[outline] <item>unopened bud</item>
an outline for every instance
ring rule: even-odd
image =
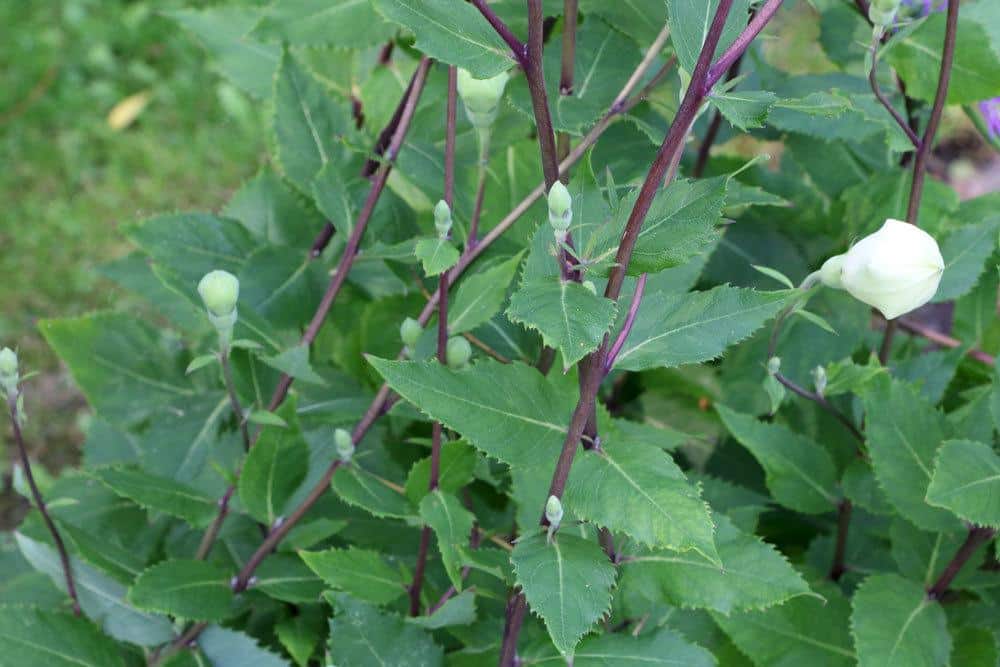
[[[415,346],[418,342],[422,334],[423,329],[417,320],[407,317],[400,326],[400,337],[405,346],[411,347]]]
[[[449,367],[457,369],[465,366],[470,360],[472,353],[471,345],[463,336],[455,336],[448,340],[446,346],[446,360]]]
[[[334,434],[334,441],[337,454],[340,459],[345,462],[350,461],[354,454],[355,448],[351,434],[346,430],[342,428],[337,428]]]
[[[239,281],[235,276],[225,270],[215,270],[206,274],[198,284],[198,291],[207,309],[210,313],[219,317],[230,315],[235,310],[239,294]]]
[[[545,506],[545,517],[550,526],[557,528],[560,524],[564,514],[563,506],[559,498],[554,495],[550,495]]]
[[[570,227],[572,220],[572,198],[567,188],[561,182],[557,181],[550,189],[548,195],[548,199],[549,221],[555,231],[565,233]]]
[[[588,280],[582,282],[582,286],[590,292],[596,296],[597,292],[596,285],[592,281]]]
[[[438,232],[438,236],[443,239],[447,238],[450,232],[452,225],[452,215],[450,207],[444,200],[440,200],[434,207],[435,228]]]
[[[497,115],[500,101],[509,77],[508,72],[503,72],[493,77],[486,79],[476,79],[466,70],[458,68],[457,90],[463,101],[470,123],[476,128],[485,129],[491,126]]]
[[[820,396],[824,396],[828,381],[827,375],[824,367],[820,365],[813,370],[812,374],[816,393]]]
[[[767,364],[767,370],[768,374],[772,376],[776,374],[780,371],[781,361],[779,357],[775,356],[768,359]]]
[[[17,394],[17,388],[19,380],[19,372],[18,368],[19,364],[17,354],[9,348],[5,347],[0,351],[0,385],[7,396],[13,396]]]
[[[872,0],[869,9],[869,20],[877,27],[885,28],[892,25],[902,0]]]

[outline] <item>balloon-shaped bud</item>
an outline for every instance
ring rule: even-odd
[[[401,325],[400,330],[400,337],[405,346],[411,347],[415,346],[422,335],[423,329],[418,321],[408,316]]]
[[[344,462],[350,461],[354,454],[355,448],[351,434],[346,430],[342,428],[335,429],[334,438],[335,447],[338,457]]]
[[[457,90],[463,101],[470,123],[475,127],[481,129],[489,128],[496,118],[503,93],[510,75],[506,71],[487,79],[478,79],[472,76],[467,70],[459,68],[457,79]]]
[[[455,336],[448,340],[446,346],[446,361],[448,366],[452,368],[458,369],[467,365],[472,355],[472,351],[470,343],[463,336]]]
[[[558,180],[549,190],[548,198],[549,221],[556,235],[560,240],[564,239],[572,221],[572,198],[567,188]]]
[[[821,280],[828,286],[841,287],[859,300],[878,309],[888,319],[894,319],[927,303],[937,291],[945,266],[938,244],[932,236],[914,225],[894,219],[888,219],[879,230],[861,239],[836,261],[832,258],[826,262],[821,270]]]
[[[562,504],[559,498],[554,495],[550,495],[545,506],[545,517],[550,526],[554,527],[558,527],[563,517],[564,512]]]
[[[4,347],[0,352],[0,385],[7,396],[15,396],[17,393],[17,387],[19,380],[19,361],[16,353],[8,347]]]
[[[768,374],[772,376],[776,374],[780,371],[781,364],[781,360],[778,356],[774,356],[769,358],[767,362],[767,370]]]
[[[816,393],[820,396],[824,396],[828,381],[827,373],[823,366],[820,365],[815,367],[812,373],[813,380]]]
[[[452,215],[450,207],[444,200],[440,200],[434,207],[434,212],[435,228],[440,238],[444,239],[448,237],[452,226]]]
[[[239,293],[239,281],[235,276],[225,270],[215,270],[206,274],[198,284],[198,291],[208,311],[212,314],[221,317],[229,315],[235,311]]]

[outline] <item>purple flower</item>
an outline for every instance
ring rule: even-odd
[[[990,137],[996,138],[1000,138],[1000,97],[997,97],[979,102],[979,108],[985,122]]]
[[[936,11],[944,11],[947,7],[948,0],[902,0],[902,5],[910,7],[917,10],[917,16],[925,16]]]

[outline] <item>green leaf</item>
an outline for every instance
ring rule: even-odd
[[[197,10],[193,9],[167,10],[163,12],[195,35],[214,59],[214,67],[237,86],[257,99],[266,100],[272,96],[272,84],[281,55],[279,46],[266,45],[247,38],[247,34],[259,19],[259,13],[255,8],[235,5],[226,5]]]
[[[793,311],[794,315],[802,318],[829,333],[836,335],[837,333],[831,324],[824,318],[810,311],[800,308]]]
[[[571,660],[579,640],[610,610],[612,588],[615,582],[616,570],[596,541],[575,536],[564,530],[556,535],[551,543],[547,543],[545,534],[522,536],[511,554],[517,581],[521,587],[531,610],[542,618],[557,649],[565,657]]]
[[[185,374],[190,374],[193,372],[218,361],[218,356],[214,354],[206,354],[194,358],[188,365],[185,370]]]
[[[282,553],[274,553],[263,561],[254,574],[253,590],[262,592],[276,599],[295,604],[303,604],[317,602],[324,589],[323,583],[303,562],[299,555]]]
[[[448,323],[449,333],[453,335],[472,330],[491,319],[500,309],[506,296],[507,290],[519,266],[523,253],[518,253],[514,257],[474,275],[462,279],[448,309]]]
[[[125,586],[71,556],[71,564],[82,611],[108,634],[117,639],[142,646],[156,646],[172,640],[174,636],[172,624],[166,617],[138,610],[125,600],[126,590]],[[18,546],[27,561],[36,569],[46,574],[56,585],[65,590],[64,574],[58,553],[47,545],[33,540],[22,534],[16,532],[15,537]]]
[[[475,518],[461,503],[455,496],[436,490],[424,497],[419,506],[421,518],[432,528],[436,536],[444,567],[455,589],[461,592],[463,581],[461,571]]]
[[[923,529],[933,531],[948,531],[960,528],[958,520],[945,510],[930,505],[924,500],[932,477],[934,461],[941,443],[945,439],[947,425],[943,416],[908,384],[886,378],[878,378],[862,396],[865,408],[867,447],[876,479],[889,501],[901,515]]]
[[[194,394],[183,373],[162,351],[155,331],[129,315],[116,313],[101,313],[69,319],[43,320],[38,327],[48,343],[68,366],[76,383],[95,410],[111,421],[133,423],[141,420],[162,405],[169,405]]]
[[[226,217],[239,220],[259,241],[288,246],[299,251],[309,247],[324,223],[323,217],[276,174],[267,168],[245,184],[232,196],[223,211]]]
[[[421,261],[425,275],[429,277],[437,276],[451,268],[457,263],[460,257],[460,251],[446,239],[436,238],[425,238],[418,241],[414,249],[415,256]]]
[[[798,596],[810,594],[809,586],[776,549],[755,536],[738,530],[727,516],[713,514],[716,525],[716,546],[723,566],[709,561],[695,552],[645,551],[624,560],[625,567],[623,576],[634,577],[629,583],[651,594],[661,595],[669,604],[689,608],[704,608],[728,614],[734,611],[765,608]]]
[[[358,598],[380,605],[386,605],[406,593],[406,583],[398,568],[390,566],[378,552],[351,547],[347,549],[332,549],[320,552],[300,552],[301,558],[322,580],[335,589],[345,591]]]
[[[837,471],[827,450],[815,442],[780,425],[761,422],[751,416],[737,413],[722,405],[716,405],[717,410],[723,422],[736,439],[753,454],[765,472],[768,487],[776,501],[794,510],[806,513],[826,513],[835,508],[840,499],[837,490]]]
[[[723,93],[717,93],[710,96],[710,100],[728,121],[742,132],[746,132],[750,129],[763,127],[777,98],[776,94],[770,91],[731,91]]]
[[[1000,648],[997,644],[997,638],[993,631],[983,627],[964,626],[960,628],[951,630],[953,641],[953,650],[949,660],[951,665],[965,665],[969,667],[994,667],[1000,660]]]
[[[440,451],[439,488],[446,493],[456,492],[472,480],[478,459],[477,453],[469,444],[462,441],[445,442]],[[405,485],[406,497],[415,505],[419,505],[421,500],[427,495],[429,487],[431,457],[427,457],[412,465]]]
[[[726,198],[728,175],[704,180],[678,179],[657,192],[637,239],[627,273],[634,276],[644,273],[655,273],[664,269],[681,265],[714,245],[722,235],[718,228]],[[617,205],[612,221],[598,229],[592,242],[595,247],[582,249],[588,261],[602,267],[610,267],[614,262],[620,239],[638,195],[638,190],[634,190]]]
[[[816,589],[825,599],[814,597],[799,597],[762,611],[751,611],[728,615],[713,613],[712,617],[743,653],[750,656],[756,665],[808,665],[812,667],[852,667],[857,664],[849,629],[850,603],[838,588],[829,583],[822,582]]]
[[[671,38],[680,66],[689,74],[693,71],[710,25],[719,5],[719,0],[668,0],[669,22],[671,30]],[[746,0],[737,0],[728,15],[713,61],[725,50],[741,30],[745,27],[750,3]]]
[[[295,46],[332,46],[338,48],[359,48],[373,45],[384,41],[393,35],[395,29],[383,20],[368,0],[285,0],[269,7],[251,35],[265,42],[287,42]]]
[[[1000,54],[993,48],[983,25],[960,15],[957,40],[947,98],[947,104],[970,104],[1000,95]],[[897,71],[905,83],[908,96],[931,103],[935,96],[941,63],[946,18],[944,12],[933,14],[913,30],[890,42],[890,46],[885,49],[887,62]]]
[[[614,364],[615,368],[626,370],[644,370],[657,367],[672,367],[711,360],[721,355],[727,347],[746,338],[779,312],[798,293],[783,290],[766,292],[720,285],[709,291],[683,294],[654,293],[645,295],[632,329]]]
[[[476,621],[476,611],[475,594],[469,589],[451,598],[431,615],[414,617],[406,620],[409,622],[429,630],[433,630],[451,626],[461,626],[470,625]]]
[[[562,57],[560,48],[547,49],[543,61],[547,93],[554,130],[580,136],[610,107],[620,90],[622,82],[627,80],[641,58],[641,54],[632,41],[600,20],[589,20],[578,26],[576,33],[575,69],[575,84],[571,95],[560,94],[560,76]],[[531,97],[527,86],[522,80],[511,83],[511,103],[526,115],[532,114]]]
[[[1000,456],[989,446],[981,443],[964,440],[945,441],[938,452],[936,466],[927,491],[927,503],[950,510],[963,519],[975,524],[1000,528]]]
[[[331,485],[333,490],[347,504],[361,508],[377,517],[409,518],[417,513],[404,494],[389,487],[382,479],[360,467],[355,459],[351,465],[341,466],[334,476]]]
[[[336,612],[330,622],[329,650],[336,658],[337,667],[366,667],[375,664],[385,667],[436,667],[443,664],[442,651],[425,631],[416,625],[410,624],[394,614],[384,613],[369,604],[355,600],[343,594],[326,596]]]
[[[216,625],[211,625],[198,636],[198,646],[213,667],[288,667],[287,661],[259,646],[254,638],[242,633],[220,627]]]
[[[855,592],[851,622],[860,667],[942,667],[947,664],[951,647],[944,610],[934,601],[927,598],[925,590],[920,584],[908,581],[894,574],[879,574],[867,578]]]
[[[997,232],[1000,227],[1000,220],[992,219],[979,224],[962,226],[950,234],[941,245],[941,250],[945,263],[945,269],[938,290],[933,299],[934,302],[941,302],[955,299],[968,293],[976,284],[983,273],[986,262],[997,249]]]
[[[610,3],[605,0],[580,0],[579,11],[587,15],[593,14],[600,17],[642,45],[650,44],[654,40],[666,23],[666,4],[661,0],[633,0],[621,3]]]
[[[4,607],[0,608],[0,653],[3,663],[9,665],[48,667],[124,667],[123,662],[117,645],[86,620],[67,613],[46,611],[29,607]]]
[[[276,144],[276,157],[288,179],[304,193],[311,193],[313,180],[326,164],[340,162],[343,157],[342,138],[353,134],[353,122],[345,105],[336,103],[321,86],[287,51],[283,56],[274,87],[274,107],[273,126]]]
[[[269,366],[296,379],[313,384],[324,386],[328,384],[321,376],[314,371],[309,361],[309,350],[307,345],[297,345],[273,356],[264,356],[260,359]]]
[[[308,667],[310,660],[325,637],[327,627],[325,610],[318,605],[311,605],[298,607],[295,614],[287,617],[277,622],[274,627],[275,633],[284,648],[293,658],[299,667]]]
[[[153,566],[143,572],[129,591],[128,600],[140,609],[196,620],[221,620],[229,616],[232,610],[233,594],[230,585],[230,574],[220,566],[210,562],[195,560],[168,560]]]
[[[247,421],[264,426],[272,426],[285,429],[288,425],[284,419],[276,414],[265,410],[252,410],[247,417]]]
[[[245,508],[254,518],[268,526],[274,525],[278,518],[283,516],[286,505],[308,473],[309,449],[296,424],[288,428],[265,428],[245,459],[238,483],[240,499]],[[284,410],[284,415],[294,419],[294,410]]]
[[[393,389],[431,418],[460,433],[479,449],[491,456],[514,466],[534,466],[549,453],[555,454],[561,447],[576,399],[571,391],[561,391],[535,369],[520,363],[502,364],[489,360],[480,361],[465,370],[456,371],[436,362],[396,362],[368,356],[368,361]]]
[[[889,533],[891,541],[891,554],[898,567],[899,574],[909,579],[922,583],[926,589],[930,587],[938,576],[940,570],[952,555],[957,552],[967,535],[967,531],[956,531],[952,533],[933,533],[921,530],[908,521],[897,517],[892,522]],[[961,586],[972,568],[970,567],[959,573],[955,581],[955,586]]]
[[[685,640],[681,635],[670,629],[660,627],[654,631],[645,633],[637,637],[628,632],[622,633],[610,633],[584,638],[577,648],[572,663],[574,667],[655,667],[660,665],[674,667],[715,667],[717,661],[710,652],[698,645]],[[537,664],[559,661],[559,655],[532,655],[524,664]],[[548,652],[553,653],[547,646]]]
[[[545,345],[559,350],[562,355],[564,368],[568,368],[598,347],[614,322],[617,308],[615,302],[593,293],[580,283],[559,279],[548,279],[524,284],[511,296],[509,307],[506,312],[509,320],[540,332]]]
[[[218,510],[216,499],[188,486],[170,479],[150,474],[132,467],[120,466],[95,469],[90,474],[120,496],[130,499],[143,507],[183,519],[195,527],[204,527],[213,519]]]
[[[855,363],[851,360],[847,359],[832,363],[826,367],[827,383],[824,394],[827,397],[850,393],[860,393],[869,382],[878,376],[888,373],[886,368],[877,363],[877,359],[873,357],[869,363],[863,366]]]
[[[670,455],[658,448],[629,441],[612,439],[602,443],[602,450],[578,452],[566,489],[565,506],[574,514],[619,533],[625,533],[642,544],[652,547],[665,547],[681,551],[693,548],[708,560],[719,562],[713,538],[714,527],[707,504],[701,498],[698,488],[689,483]]]
[[[756,265],[752,265],[752,268],[761,273],[777,281],[789,289],[793,289],[796,287],[786,275],[775,269],[766,266]]]
[[[489,78],[509,69],[515,65],[510,49],[475,8],[467,4],[457,4],[448,0],[375,0],[375,7],[386,18],[411,30],[416,37],[415,47],[428,56],[448,64],[465,68],[476,78]]]

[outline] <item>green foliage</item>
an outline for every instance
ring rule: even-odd
[[[948,182],[930,177],[912,203],[910,142],[869,88],[865,46],[871,28],[849,2],[784,3],[760,39],[738,41],[753,7],[762,22],[772,6],[734,1],[714,55],[751,40],[740,75],[690,80],[720,0],[581,1],[575,27],[558,0],[543,0],[542,82],[515,41],[528,36],[526,4],[517,0],[295,0],[182,4],[166,0],[162,11],[205,46],[191,52],[226,79],[197,87],[263,118],[228,197],[187,198],[202,174],[232,161],[221,135],[240,136],[237,119],[219,133],[220,153],[176,183],[177,205],[120,204],[98,221],[137,212],[121,226],[133,252],[101,270],[131,296],[102,294],[39,327],[89,404],[79,470],[37,475],[47,516],[34,498],[14,538],[0,541],[0,664],[132,665],[156,655],[163,666],[495,665],[502,650],[522,664],[753,666],[992,665],[998,654],[996,542],[1000,383],[985,363],[999,352],[996,195],[961,202]],[[907,313],[879,361],[883,324],[852,294],[815,283],[823,262],[914,206],[946,263],[934,300],[950,305]],[[879,78],[893,105],[927,128],[938,80],[944,14],[913,20],[920,7],[908,5],[881,47]],[[970,104],[999,95],[997,9],[982,0],[962,3],[950,101]],[[458,108],[453,155],[447,121],[450,66],[480,77],[512,73],[487,133]],[[232,348],[225,358],[195,286],[212,270],[231,271],[241,282]],[[549,107],[572,213],[565,240],[546,222],[543,102]],[[27,451],[48,464],[60,462],[42,440],[50,416],[30,401],[46,389],[25,363],[14,418],[27,418]],[[120,62],[125,37],[108,54],[71,52],[54,66],[81,91],[103,85],[101,61]],[[150,105],[198,109],[171,87],[131,73],[128,88],[92,105],[101,114],[126,93],[151,90]],[[460,369],[440,363],[432,352],[440,328],[473,355]],[[52,24],[86,24],[94,2],[68,0]],[[453,238],[439,238],[430,213],[442,198],[452,202]],[[426,305],[449,270],[448,321]],[[871,269],[880,280],[909,258],[902,246]],[[68,168],[76,192],[86,192],[106,174]],[[50,44],[48,29],[14,30],[18,42]],[[943,169],[955,150],[938,135],[932,162]],[[59,227],[45,242],[67,249],[82,240]],[[21,465],[9,470],[14,492],[32,493]],[[161,53],[148,46],[124,70],[143,69]],[[87,145],[55,139],[68,164]],[[65,558],[84,618],[72,616]],[[575,39],[572,82],[562,46]],[[29,93],[31,79],[16,72],[16,91]],[[596,387],[596,401],[580,403],[580,389]],[[490,20],[508,25],[513,39],[499,37]],[[130,21],[150,8],[128,2]],[[9,271],[14,291],[29,279]],[[633,97],[613,106],[627,82]],[[657,150],[667,136],[679,153]],[[644,53],[659,35],[662,52]]]

